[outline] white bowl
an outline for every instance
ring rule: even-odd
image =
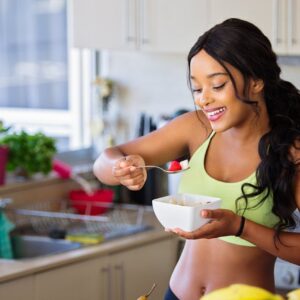
[[[160,222],[165,228],[179,228],[185,231],[193,231],[208,223],[210,219],[206,218],[202,218],[200,214],[201,210],[206,209],[215,209],[220,208],[221,202],[220,198],[211,197],[203,195],[189,194],[179,194],[162,197],[152,200],[152,204],[154,212],[157,218]]]

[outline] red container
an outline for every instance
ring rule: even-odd
[[[95,191],[92,195],[88,195],[85,191],[81,190],[73,190],[69,193],[69,197],[72,207],[80,214],[95,215],[99,215],[105,213],[109,207],[112,202],[113,202],[114,194],[113,190],[107,189],[102,189]]]
[[[0,185],[4,185],[5,184],[6,170],[6,166],[8,159],[8,152],[9,150],[7,146],[1,145],[0,148]]]

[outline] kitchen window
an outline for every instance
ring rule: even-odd
[[[91,83],[95,70],[95,52],[88,50],[79,50],[70,47],[70,21],[69,13],[71,1],[63,0],[0,0],[0,120],[4,121],[5,125],[12,125],[15,130],[24,129],[29,132],[41,131],[56,138],[58,150],[61,151],[87,147],[91,146],[90,122],[92,91]]]

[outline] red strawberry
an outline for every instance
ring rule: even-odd
[[[171,171],[177,171],[182,169],[182,168],[179,162],[175,160],[176,161],[172,161],[169,166],[168,170]]]

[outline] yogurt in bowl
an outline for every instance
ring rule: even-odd
[[[221,204],[221,199],[204,195],[190,194],[176,194],[154,199],[152,200],[152,204],[154,212],[157,218],[164,227],[172,229],[175,228],[179,228],[185,231],[193,231],[199,228],[209,222],[211,220],[208,218],[203,218],[200,214],[202,209],[216,209],[220,208]]]

